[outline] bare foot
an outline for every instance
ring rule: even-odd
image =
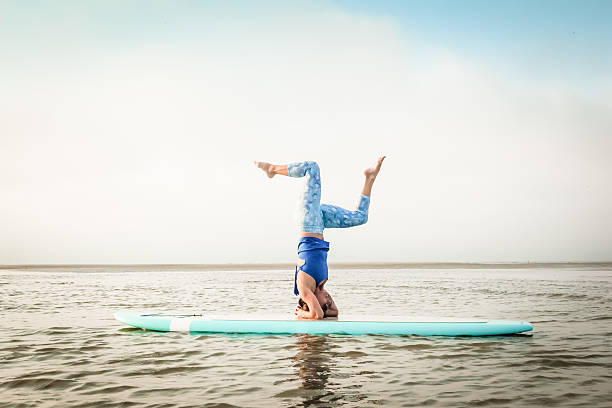
[[[274,170],[274,166],[272,164],[265,162],[260,162],[254,161],[254,164],[265,172],[269,178],[273,178],[275,174]]]
[[[365,177],[371,179],[375,179],[381,168],[381,166],[386,156],[383,156],[378,159],[376,164],[373,166],[365,170],[364,173]]]

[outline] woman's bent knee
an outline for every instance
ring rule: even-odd
[[[366,212],[359,212],[359,216],[357,218],[357,224],[355,225],[362,225],[368,222],[368,213]]]
[[[303,177],[307,174],[313,175],[315,174],[319,174],[319,167],[317,163],[313,161],[306,161],[300,162],[290,163],[287,167],[287,175],[291,177]]]
[[[314,172],[319,172],[319,167],[316,161],[306,161],[304,163],[308,170]]]

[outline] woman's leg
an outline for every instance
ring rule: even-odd
[[[305,187],[299,200],[297,221],[301,232],[323,234],[323,222],[320,205],[321,193],[320,171],[317,163],[313,161],[306,161],[293,163],[286,165],[274,165],[262,162],[255,162],[255,164],[265,172],[271,178],[278,174],[299,178],[306,177]]]
[[[321,194],[321,183],[319,165],[313,161],[292,163],[287,166],[287,173],[289,177],[306,177],[305,187],[298,201],[297,217],[297,221],[301,232],[310,233],[323,234],[323,220],[320,206]]]
[[[373,184],[381,168],[383,162],[386,156],[381,156],[373,166],[365,170],[364,169],[365,181],[362,190],[361,194],[364,196],[370,197]]]
[[[275,165],[265,162],[259,162],[255,161],[254,164],[259,168],[263,170],[268,176],[270,178],[274,177],[274,175],[278,174],[287,176],[287,169],[288,165]]]
[[[356,211],[351,211],[337,206],[326,204],[321,204],[321,209],[323,217],[323,222],[324,228],[346,228],[361,225],[367,222],[368,218],[368,213],[370,198],[367,196],[361,195]]]
[[[357,207],[356,211],[350,211],[337,206],[325,204],[321,204],[321,209],[323,217],[323,223],[325,228],[346,228],[361,225],[367,222],[371,191],[373,184],[380,169],[385,156],[379,158],[376,164],[364,171],[365,181]]]

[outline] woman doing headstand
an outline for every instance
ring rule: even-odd
[[[294,286],[294,294],[300,296],[300,301],[295,314],[301,319],[321,319],[325,317],[334,317],[338,315],[338,310],[330,294],[323,288],[328,279],[327,254],[329,247],[329,242],[325,241],[323,235],[324,228],[347,228],[367,223],[371,191],[373,184],[380,169],[385,156],[381,156],[374,165],[364,171],[365,181],[357,208],[354,212],[337,206],[320,203],[321,195],[321,185],[319,168],[316,162],[312,161],[299,162],[286,165],[275,165],[264,162],[255,162],[255,165],[261,169],[271,178],[278,174],[293,177],[306,177],[305,189],[300,199],[298,219],[301,238],[298,245],[298,253],[299,263],[296,267]]]

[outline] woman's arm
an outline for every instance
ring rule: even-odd
[[[324,318],[324,313],[316,297],[312,291],[304,285],[298,285],[298,289],[300,296],[304,302],[308,305],[308,312],[298,306],[295,313],[299,319],[319,320]]]

